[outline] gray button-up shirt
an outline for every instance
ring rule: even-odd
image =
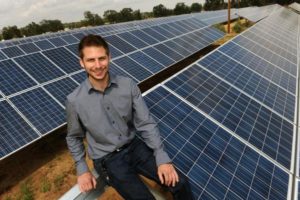
[[[67,97],[66,105],[68,129],[66,140],[71,153],[75,161],[78,175],[88,171],[89,170],[85,159],[85,150],[83,140],[86,137],[88,145],[88,153],[90,158],[97,159],[102,157],[129,142],[134,138],[137,131],[140,132],[142,137],[147,145],[154,150],[154,155],[156,159],[157,166],[171,161],[166,152],[164,151],[157,124],[151,115],[142,97],[140,90],[134,81],[126,77],[110,75],[108,87],[102,92],[94,89],[88,79],[87,79]]]

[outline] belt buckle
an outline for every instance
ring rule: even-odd
[[[123,149],[122,148],[118,148],[114,151],[119,152]]]

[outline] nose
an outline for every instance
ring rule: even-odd
[[[97,58],[95,62],[95,67],[99,68],[100,66],[101,68],[101,64],[99,60]]]

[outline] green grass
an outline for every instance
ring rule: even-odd
[[[49,180],[48,181],[47,177],[43,177],[42,181],[41,182],[41,186],[40,191],[44,193],[49,192],[51,189],[51,184]]]

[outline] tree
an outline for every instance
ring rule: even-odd
[[[158,5],[153,7],[153,13],[154,17],[160,17],[167,16],[171,14],[170,10],[167,9],[164,5],[160,4]]]
[[[39,23],[41,27],[41,28],[44,33],[47,32],[56,32],[62,30],[64,30],[64,27],[61,21],[59,20],[43,20]]]
[[[82,20],[82,25],[87,26],[95,26],[104,24],[104,22],[101,17],[97,14],[94,14],[89,11],[85,11],[84,14],[84,20]]]
[[[24,36],[29,36],[38,35],[43,33],[43,31],[40,25],[35,23],[36,22],[31,22],[31,23],[24,27],[19,30],[21,30],[21,34]]]
[[[205,0],[204,9],[204,10],[208,11],[211,10],[215,10],[224,9],[225,7],[224,0]]]
[[[133,10],[130,8],[124,8],[120,11],[119,16],[120,14],[120,20],[121,22],[132,21],[134,19],[133,14]]]
[[[193,3],[191,6],[190,10],[192,11],[190,12],[201,12],[202,8],[202,5],[198,3]]]
[[[133,15],[133,19],[136,20],[141,20],[142,18],[142,16],[140,10],[135,10],[132,15]]]
[[[22,36],[21,33],[21,32],[18,28],[17,26],[7,26],[9,27],[5,27],[2,29],[2,33],[3,39],[7,40],[10,39],[14,38],[18,38]]]
[[[105,10],[103,17],[104,15],[104,19],[106,22],[113,23],[117,23],[119,20],[119,13],[117,11],[113,10],[107,10],[106,12]]]
[[[177,15],[190,13],[190,8],[183,3],[177,3],[174,9],[174,14]]]

